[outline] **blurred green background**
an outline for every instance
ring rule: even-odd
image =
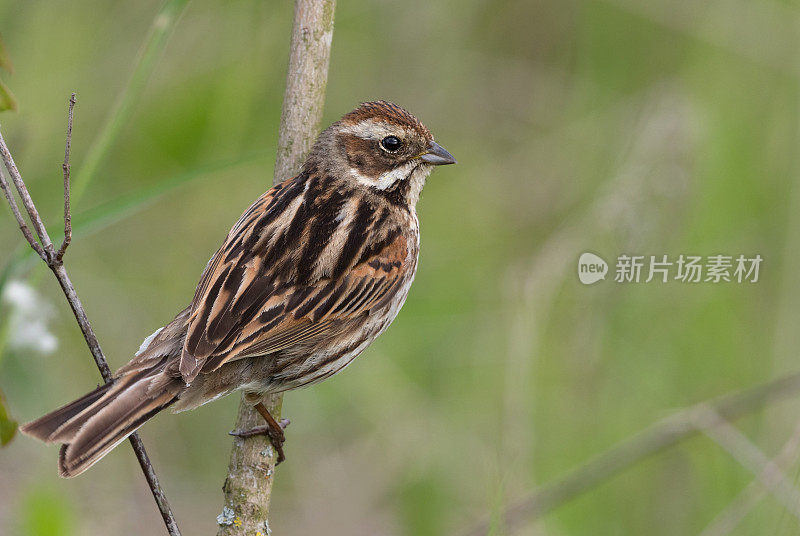
[[[678,408],[794,371],[800,361],[800,196],[798,144],[800,6],[786,0],[558,0],[362,2],[339,0],[324,121],[327,125],[365,99],[387,98],[410,108],[460,161],[432,175],[419,207],[423,245],[417,281],[396,324],[351,367],[331,381],[286,396],[288,462],[279,469],[270,523],[274,534],[433,535],[454,533],[517,499]],[[159,52],[151,58],[152,76],[130,82],[142,45],[162,4],[159,0],[133,2],[0,0],[0,32],[15,69],[0,78],[18,98],[19,111],[1,113],[2,130],[42,214],[58,236],[66,103],[70,91],[78,91],[73,148],[75,181],[85,180],[89,150],[111,142],[73,210],[83,226],[67,256],[67,266],[113,369],[126,362],[142,340],[188,303],[203,267],[237,217],[271,182],[292,18],[291,1],[190,1]],[[646,461],[514,534],[538,535],[700,534],[754,478],[710,439],[698,437]],[[0,533],[12,535],[162,534],[163,526],[129,447],[122,445],[88,473],[69,482],[56,477],[57,449],[18,435],[0,451]],[[25,281],[37,290],[58,350],[47,354],[21,342],[20,307],[3,303],[0,383],[11,417],[25,422],[89,390],[100,379],[58,287],[41,265],[18,263],[2,283]],[[238,395],[186,414],[160,416],[140,430],[185,534],[214,533]],[[762,255],[759,283],[581,284],[576,275],[577,257],[590,250],[612,262],[620,254]],[[736,423],[770,457],[797,432],[800,404],[790,401]],[[747,511],[731,535],[800,534],[798,520],[769,496]],[[0,265],[7,266],[24,249],[10,210],[0,210]],[[120,97],[142,86],[128,114],[103,131]],[[789,446],[788,479],[800,485],[800,455]],[[510,532],[495,522],[492,535]]]

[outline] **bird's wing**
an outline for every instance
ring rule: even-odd
[[[302,180],[294,179],[277,186],[258,199],[242,216],[206,268],[195,294],[180,363],[180,373],[187,384],[201,372],[210,372],[230,360],[267,354],[298,345],[314,345],[344,329],[352,321],[387,303],[401,287],[408,269],[409,245],[400,230],[386,225],[386,214],[369,213],[358,203],[352,217],[339,219],[319,209],[320,197],[327,194],[304,185]],[[353,200],[342,197],[341,203],[328,197],[326,207],[332,204],[338,212]]]

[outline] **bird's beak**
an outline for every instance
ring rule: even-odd
[[[420,156],[420,159],[430,164],[437,165],[455,164],[456,160],[448,151],[438,144],[432,141],[431,140],[427,151]]]

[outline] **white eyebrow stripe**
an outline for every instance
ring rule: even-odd
[[[381,139],[389,135],[395,135],[404,138],[409,136],[409,132],[405,127],[388,123],[384,121],[379,121],[372,119],[367,119],[355,124],[342,127],[341,132],[366,139]]]

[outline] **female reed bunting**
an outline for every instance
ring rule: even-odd
[[[364,103],[320,134],[299,174],[267,191],[241,216],[204,270],[190,306],[179,313],[171,322],[146,339],[133,359],[117,371],[114,381],[20,428],[23,432],[44,441],[62,443],[59,459],[60,476],[72,477],[85,471],[153,416],[169,406],[174,412],[191,409],[241,389],[266,420],[265,426],[237,433],[243,437],[266,433],[278,452],[278,462],[283,461],[284,421],[278,424],[259,401],[264,394],[285,391],[318,382],[342,370],[389,326],[404,303],[416,271],[419,248],[419,227],[415,207],[427,177],[435,165],[455,164],[453,156],[435,142],[429,130],[405,109],[385,101]]]

